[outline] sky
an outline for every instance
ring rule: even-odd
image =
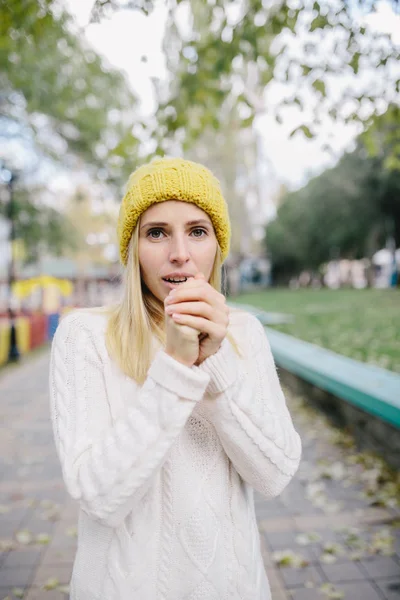
[[[140,109],[144,115],[151,115],[155,106],[152,90],[151,77],[164,78],[166,73],[162,42],[165,27],[166,11],[162,2],[148,18],[138,11],[127,10],[119,12],[97,24],[88,24],[90,12],[95,0],[64,0],[66,7],[82,28],[87,39],[97,51],[106,57],[111,64],[125,72],[132,87],[140,100]],[[325,123],[316,139],[311,141],[300,135],[289,140],[289,134],[297,123],[295,115],[286,114],[283,125],[278,125],[272,116],[264,114],[256,119],[255,126],[258,132],[263,157],[268,161],[270,172],[274,174],[275,178],[293,188],[304,184],[312,174],[316,174],[332,164],[345,149],[351,148],[351,143],[360,130],[356,125],[341,126],[337,124]],[[378,30],[390,32],[397,36],[400,44],[400,15],[395,16],[387,4],[382,1],[377,14],[368,18]],[[271,88],[267,99],[269,104],[279,103],[279,89]],[[329,140],[334,151],[333,155],[324,149],[330,133],[334,137]],[[142,56],[147,56],[147,63],[141,60]]]

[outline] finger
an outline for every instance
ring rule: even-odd
[[[170,291],[164,302],[166,303],[171,302],[171,299],[173,299],[178,291],[182,291],[184,289],[200,289],[204,287],[204,285],[209,285],[202,279],[196,279],[192,278],[182,284],[180,284],[179,290],[176,288]]]
[[[190,315],[178,313],[173,313],[172,317],[174,321],[180,324],[193,328],[202,333],[208,334],[211,339],[223,339],[226,334],[226,329],[224,326],[220,325],[208,320],[201,317]]]
[[[172,327],[177,328],[182,332],[185,334],[188,333],[188,334],[194,330],[190,327],[180,323],[179,323],[171,317],[173,316],[167,314],[166,316],[168,324],[168,327]],[[195,331],[198,333],[196,329]]]
[[[200,316],[207,319],[215,321],[217,311],[209,304],[205,302],[199,301],[193,302],[183,302],[175,304],[169,305],[166,308],[166,313],[170,315],[176,312],[186,314]]]
[[[196,301],[198,302],[184,302],[172,305],[166,307],[166,311],[167,315],[171,315],[175,313],[199,316],[214,322],[215,324],[223,326],[227,328],[229,325],[229,311],[226,306],[220,307],[214,307],[204,302]]]
[[[204,281],[201,286],[191,287],[188,286],[173,290],[167,298],[165,302],[167,304],[174,304],[180,302],[202,300],[214,306],[225,304],[226,300],[224,296],[218,292],[210,285]]]

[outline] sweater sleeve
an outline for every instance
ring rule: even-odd
[[[144,384],[132,398],[125,400],[126,410],[118,419],[112,419],[110,413],[111,397],[106,365],[96,345],[96,334],[81,322],[68,316],[59,325],[52,344],[50,371],[50,403],[52,424],[57,451],[61,463],[64,480],[71,496],[79,501],[82,509],[94,519],[113,527],[118,526],[143,496],[166,459],[169,450],[184,427],[195,405],[203,396],[209,382],[209,376],[197,367],[189,368],[179,363],[160,350],[155,357]],[[121,393],[116,385],[115,393]]]
[[[211,377],[208,390],[214,397],[214,402],[209,403],[208,413],[219,435],[226,452],[240,476],[259,492],[268,498],[279,495],[289,482],[297,470],[301,455],[301,440],[293,425],[280,384],[271,350],[263,327],[255,317],[248,315],[249,319],[244,332],[248,341],[246,355],[242,361],[226,339],[217,353],[204,361],[200,368]]]

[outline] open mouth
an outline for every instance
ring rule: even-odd
[[[163,278],[163,280],[169,283],[174,284],[180,284],[186,282],[188,279],[188,277],[182,277],[180,278]]]

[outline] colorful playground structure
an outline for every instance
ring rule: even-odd
[[[15,282],[12,289],[13,298],[17,301],[18,308],[8,312],[0,313],[0,367],[9,361],[11,346],[16,346],[18,355],[22,355],[50,341],[58,325],[60,315],[70,308],[61,300],[71,297],[73,286],[69,280],[56,278],[46,275],[41,276]],[[32,295],[39,292],[42,296],[41,309],[31,311],[23,308],[24,301]]]

